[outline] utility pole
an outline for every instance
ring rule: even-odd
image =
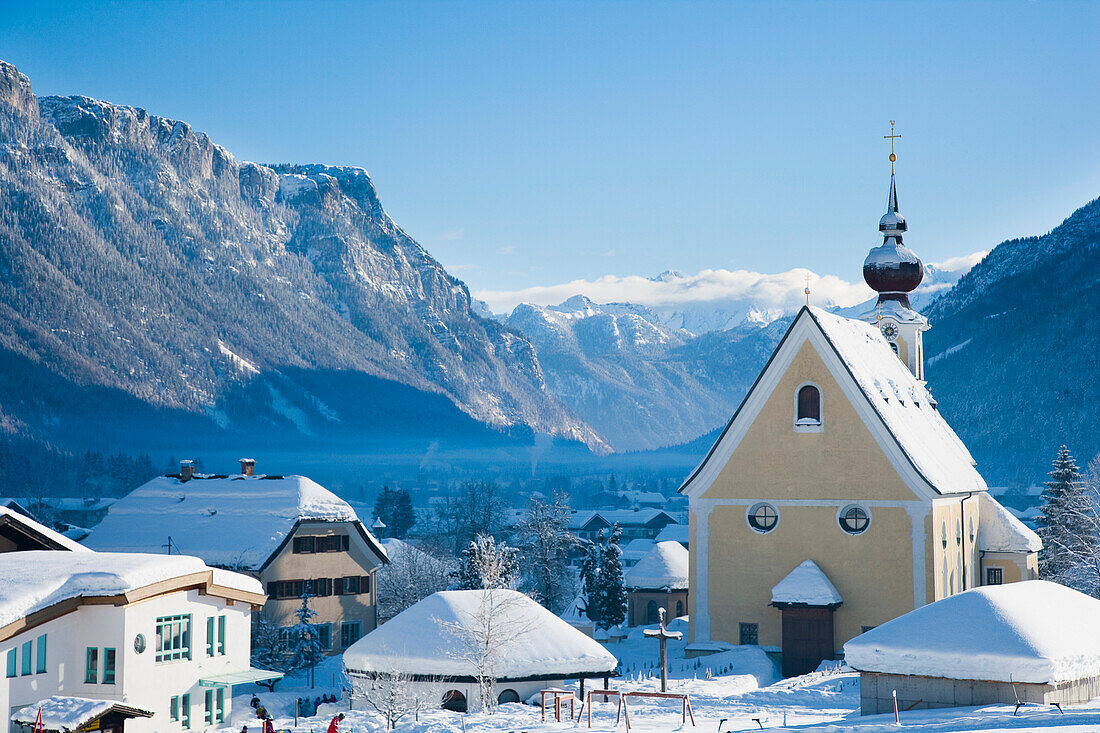
[[[671,632],[666,629],[666,610],[662,607],[659,611],[659,629],[648,629],[644,630],[644,637],[658,638],[660,649],[661,685],[661,691],[666,693],[667,689],[668,658],[667,660],[667,643],[668,639],[681,640],[683,635],[682,632]]]

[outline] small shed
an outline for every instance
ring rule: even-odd
[[[797,676],[815,671],[822,661],[835,658],[833,613],[843,602],[841,595],[819,566],[812,560],[807,559],[784,577],[772,590],[771,605],[780,609],[782,617],[782,670],[785,677]]]
[[[1010,584],[978,587],[921,607],[850,640],[844,647],[846,662],[861,674],[861,712],[866,715],[893,711],[893,691],[897,691],[899,707],[920,709],[1022,702],[1053,704],[1084,702],[1100,695],[1100,600],[1050,581],[1033,580]]]
[[[51,733],[78,733],[95,730],[99,733],[122,733],[125,721],[134,718],[150,718],[154,712],[115,701],[63,696],[54,696],[22,708],[11,715],[11,721],[25,731],[35,731],[39,719],[42,724],[41,730]]]
[[[674,541],[659,542],[634,566],[625,572],[624,583],[628,591],[628,625],[633,626],[659,623],[659,609],[663,607],[669,620],[685,615],[688,608],[688,574],[689,554],[681,543]]]
[[[378,675],[401,674],[415,683],[441,690],[441,703],[449,709],[465,712],[478,706],[477,666],[470,660],[469,644],[484,637],[485,620],[491,617],[493,626],[498,630],[494,647],[498,651],[493,661],[498,702],[520,702],[549,687],[562,687],[566,679],[605,678],[614,674],[619,661],[599,643],[579,631],[530,598],[514,590],[471,590],[436,592],[402,612],[355,643],[344,654],[344,667],[358,690],[367,688]]]

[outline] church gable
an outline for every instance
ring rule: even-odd
[[[788,335],[731,424],[708,457],[708,462],[722,462],[712,481],[698,496],[709,499],[913,501],[920,499],[901,478],[830,369],[809,329],[795,324]]]
[[[911,377],[883,339],[878,344],[861,332],[875,328],[812,308],[803,308],[728,425],[704,460],[680,489],[693,498],[737,500],[760,497],[765,485],[776,499],[828,500],[846,498],[909,502],[959,490],[980,490],[985,488],[961,442],[937,413],[922,385]],[[951,454],[935,476],[948,486],[946,491],[931,483],[908,452],[930,449]],[[882,372],[882,378],[865,375],[862,381],[848,362],[863,359]],[[845,332],[845,322],[851,323],[859,338]],[[850,352],[846,360],[834,341]],[[908,406],[899,404],[912,397]]]

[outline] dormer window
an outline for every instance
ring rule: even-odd
[[[822,424],[822,409],[820,388],[813,384],[804,384],[799,387],[796,394],[796,405],[794,426],[797,432],[820,432]]]

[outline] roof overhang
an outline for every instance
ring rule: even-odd
[[[216,687],[229,686],[281,679],[284,673],[250,668],[248,669],[213,675],[208,675],[198,680],[199,687]]]

